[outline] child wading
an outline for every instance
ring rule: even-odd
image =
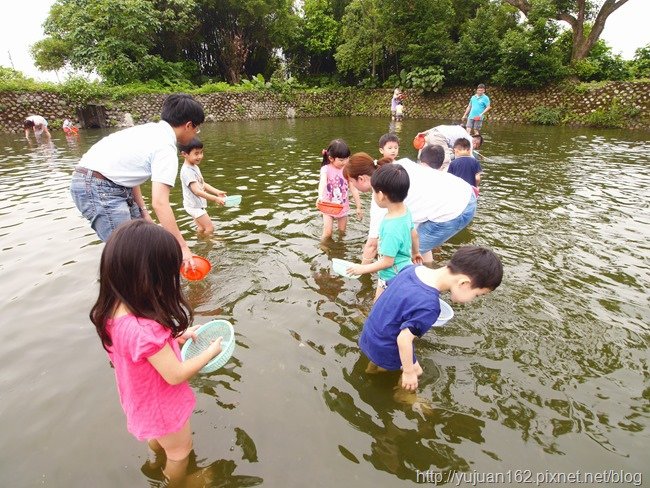
[[[422,257],[419,253],[419,247],[418,236],[410,213],[404,202],[408,192],[410,184],[409,175],[401,165],[383,164],[372,174],[371,181],[374,200],[380,208],[388,209],[380,225],[379,234],[379,258],[375,263],[356,265],[347,270],[348,274],[355,275],[378,272],[378,279],[375,300],[380,296],[386,287],[388,282],[394,278],[400,270],[414,262],[418,264],[422,264]]]
[[[452,302],[466,303],[497,288],[502,281],[503,269],[500,260],[491,250],[479,247],[465,246],[456,251],[447,265],[434,270],[424,266],[410,266],[403,269],[391,282],[375,303],[364,325],[359,342],[361,350],[370,360],[367,371],[371,373],[392,370],[402,370],[400,385],[404,389],[414,391],[418,385],[418,378],[423,371],[415,355],[413,344],[415,338],[420,337],[430,329],[440,315],[439,293],[450,292]]]
[[[362,215],[361,203],[357,189],[349,187],[347,178],[343,174],[343,168],[350,157],[350,150],[344,140],[336,139],[331,142],[327,149],[323,150],[318,191],[318,202],[328,202],[341,204],[343,208],[337,215],[323,214],[323,230],[321,238],[324,241],[331,237],[333,230],[333,223],[336,219],[338,228],[340,234],[344,234],[347,226],[349,207],[349,193],[351,192],[355,201],[357,218],[361,219]]]
[[[194,317],[181,291],[179,272],[182,261],[181,247],[172,234],[157,225],[138,219],[123,224],[112,233],[102,253],[100,268],[100,294],[89,315],[114,368],[120,401],[127,418],[127,429],[139,440],[146,440],[153,452],[166,455],[164,473],[170,480],[170,484],[182,482],[192,448],[192,435],[189,421],[195,404],[195,397],[187,381],[221,351],[221,337],[212,343],[205,351],[191,359],[181,363],[179,346],[194,334],[195,327],[188,327]]]
[[[213,201],[220,205],[225,205],[225,200],[226,192],[217,189],[206,183],[203,178],[199,166],[203,158],[203,143],[197,138],[195,138],[186,145],[178,146],[184,159],[180,175],[182,183],[183,199],[183,205],[186,212],[194,219],[198,232],[212,233],[214,229],[212,222],[206,210],[207,204],[207,199]]]

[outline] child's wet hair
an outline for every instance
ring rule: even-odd
[[[422,150],[419,157],[420,161],[428,165],[432,168],[437,170],[441,168],[444,162],[445,156],[445,151],[443,147],[438,145],[426,145]]]
[[[179,244],[172,234],[156,224],[137,219],[122,224],[111,234],[102,253],[100,264],[100,285],[99,296],[90,313],[90,319],[94,324],[105,350],[113,344],[106,328],[108,320],[112,318],[117,306],[122,302],[134,316],[153,320],[171,330],[172,334],[176,337],[183,333],[192,321],[193,315],[191,309],[182,292],[179,274],[182,262],[182,252]]]
[[[472,136],[473,140],[477,140],[479,141],[477,147],[478,150],[482,145],[484,140],[482,135],[478,134],[476,134]]]
[[[23,124],[24,128],[27,129],[32,128],[36,125],[35,124],[33,120],[26,119]]]
[[[382,149],[383,149],[388,142],[396,142],[399,146],[400,142],[399,138],[396,134],[392,133],[389,133],[382,135],[379,140],[379,144],[378,147]]]
[[[468,276],[471,281],[472,288],[487,288],[494,291],[501,283],[503,275],[503,267],[499,258],[494,252],[489,249],[475,246],[462,246],[452,256],[447,266],[452,274],[463,274]]]
[[[322,161],[321,166],[324,166],[330,164],[329,158],[336,159],[336,158],[345,159],[351,156],[350,150],[347,144],[344,140],[340,139],[335,139],[330,142],[327,148],[322,151],[323,158]]]
[[[183,152],[187,154],[190,154],[193,149],[203,149],[204,146],[201,140],[195,137],[189,143],[184,145],[178,144],[178,148],[180,152]]]
[[[398,164],[388,164],[392,161],[388,158],[383,158],[377,162],[378,167],[371,177],[371,186],[376,193],[380,191],[393,203],[403,202],[407,195],[410,185],[410,178],[404,167]]]

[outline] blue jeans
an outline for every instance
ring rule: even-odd
[[[92,172],[85,174],[75,171],[72,178],[70,190],[73,201],[84,217],[88,220],[100,239],[105,242],[114,230],[123,222],[142,217],[140,210],[134,200],[132,189],[117,184],[108,180],[103,180],[92,176]]]
[[[470,200],[467,206],[459,216],[449,221],[443,222],[439,222],[427,221],[420,224],[417,229],[419,240],[419,249],[421,254],[441,245],[467,226],[474,217],[477,205],[476,197],[472,191]]]

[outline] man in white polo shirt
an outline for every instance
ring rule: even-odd
[[[101,239],[105,241],[122,222],[138,218],[151,221],[142,196],[140,185],[151,178],[152,184],[151,204],[161,225],[175,237],[181,246],[184,262],[191,263],[191,252],[178,227],[169,200],[170,190],[174,186],[179,167],[177,149],[177,143],[186,144],[195,137],[199,130],[198,126],[205,120],[202,105],[187,94],[171,94],[163,102],[160,122],[143,124],[114,133],[100,140],[84,154],[74,172],[71,185],[71,195],[77,207]]]

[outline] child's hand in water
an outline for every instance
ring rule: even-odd
[[[356,216],[358,220],[362,220],[363,218],[364,213],[362,208],[357,208],[356,211]]]
[[[218,337],[217,339],[210,343],[210,344],[207,349],[211,353],[211,357],[214,357],[218,355],[222,350],[221,344],[223,339],[223,337]]]
[[[403,372],[401,377],[400,386],[404,389],[408,391],[416,391],[418,384],[418,374],[414,371],[410,373]]]

